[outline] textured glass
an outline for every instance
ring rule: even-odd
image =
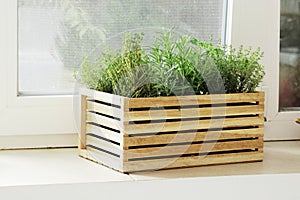
[[[19,94],[63,94],[72,93],[74,83],[73,76],[73,69],[80,66],[83,56],[88,55],[99,55],[103,48],[105,42],[112,46],[117,45],[124,32],[144,32],[147,38],[146,41],[151,42],[151,37],[165,28],[172,28],[177,31],[189,34],[204,40],[209,40],[210,36],[213,36],[214,40],[223,39],[225,31],[225,17],[226,0],[19,0]]]
[[[283,111],[296,110],[300,110],[300,0],[281,0],[281,20],[280,53],[280,102],[280,110]]]

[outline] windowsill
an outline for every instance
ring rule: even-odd
[[[172,195],[177,199],[181,199],[182,191],[191,193],[196,195],[201,191],[201,197],[210,196],[222,198],[226,195],[230,195],[231,199],[240,199],[241,195],[247,193],[247,197],[242,199],[262,199],[261,193],[269,194],[267,199],[272,196],[276,197],[283,196],[283,199],[299,199],[298,187],[300,179],[300,142],[269,142],[265,144],[265,157],[264,162],[212,166],[138,173],[128,175],[120,173],[77,156],[77,149],[71,149],[34,150],[0,151],[0,196],[9,199],[62,199],[62,196],[69,196],[65,199],[96,199],[100,191],[102,199],[109,199],[131,197],[134,192],[135,198],[144,199],[160,199],[160,195]],[[250,187],[255,192],[249,192]],[[147,192],[146,198],[142,197]]]
[[[247,175],[267,174],[300,173],[300,142],[265,142],[265,157],[263,162],[223,165],[188,168],[183,169],[165,170],[153,172],[144,172],[127,175],[115,171],[82,158],[78,157],[77,153],[77,149],[27,150],[9,151],[0,151],[0,186],[36,185],[51,184],[77,183],[96,182],[106,182],[142,180],[151,180],[177,178],[188,178],[218,176]]]
[[[0,187],[7,186],[42,185],[49,184],[65,184],[80,183],[103,182],[118,182],[123,181],[146,180],[204,177],[221,176],[244,175],[275,174],[300,173],[300,142],[265,142],[265,157],[263,162],[224,165],[200,167],[149,172],[134,173],[128,175],[120,173],[105,167],[79,157],[77,154],[77,149],[61,149],[39,150],[0,151]]]

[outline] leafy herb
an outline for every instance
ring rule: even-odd
[[[176,35],[173,30],[161,33],[156,38],[153,45],[147,49],[143,47],[142,43],[144,34],[126,34],[123,40],[121,49],[114,51],[109,49],[95,62],[90,62],[86,56],[83,60],[83,64],[78,79],[89,88],[128,97],[152,97],[163,96],[203,94],[218,93],[234,93],[253,92],[262,80],[265,74],[262,66],[259,62],[263,55],[260,49],[254,51],[250,48],[243,48],[243,45],[238,49],[225,45],[213,45],[212,42],[204,42],[186,35]]]

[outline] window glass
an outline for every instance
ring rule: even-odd
[[[300,0],[281,0],[281,17],[280,54],[280,95],[279,99],[281,111],[300,110]]]
[[[99,54],[105,42],[114,44],[114,39],[119,38],[123,32],[143,32],[147,35],[157,32],[163,28],[172,28],[176,30],[190,34],[200,39],[207,40],[212,36],[215,40],[224,38],[225,36],[226,0],[108,0],[18,0],[19,28],[19,95],[26,95],[61,94],[72,94],[74,82],[73,75],[74,67],[80,67],[83,56],[95,53]]]

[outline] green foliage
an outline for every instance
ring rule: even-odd
[[[80,81],[82,82],[89,88],[110,93],[119,94],[117,95],[127,96],[132,93],[132,89],[142,76],[146,76],[147,74],[142,66],[147,63],[147,59],[143,50],[141,42],[143,38],[143,34],[127,34],[124,39],[121,50],[112,51],[108,49],[102,54],[102,58],[93,63],[90,62],[87,57],[84,58],[82,68],[80,72]]]
[[[167,32],[162,34],[156,40],[153,47],[151,52],[149,53],[150,63],[156,71],[156,75],[160,78],[159,83],[169,89],[163,92],[161,91],[161,95],[165,96],[174,95],[182,95],[201,94],[205,88],[203,79],[201,75],[199,70],[196,69],[196,63],[200,58],[194,47],[190,45],[191,37],[183,35],[181,35],[177,39],[172,31]]]
[[[223,80],[225,88],[226,93],[240,93],[253,92],[258,86],[262,80],[265,74],[263,66],[259,62],[263,56],[263,53],[260,48],[259,48],[252,52],[252,47],[245,48],[242,46],[238,49],[233,48],[232,46],[222,45],[220,43],[216,46],[211,43],[203,42],[194,39],[193,43],[197,45],[205,51],[217,68]]]
[[[153,46],[146,48],[142,45],[144,34],[126,34],[123,40],[121,49],[113,51],[109,49],[103,53],[101,58],[95,62],[90,62],[86,56],[83,60],[83,64],[78,79],[89,88],[128,97],[151,97],[162,96],[203,94],[218,93],[231,93],[254,92],[264,77],[263,66],[258,63],[264,54],[258,49],[254,51],[250,48],[245,49],[241,46],[239,49],[235,49],[231,46],[221,45],[213,45],[212,42],[204,42],[186,35],[175,34],[172,30],[160,34],[155,40]]]

